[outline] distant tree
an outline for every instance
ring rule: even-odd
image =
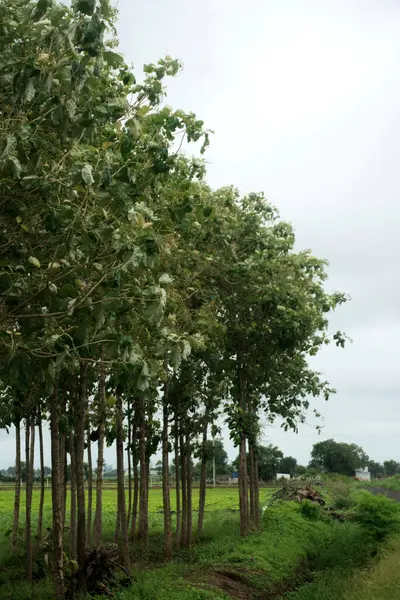
[[[215,453],[215,467],[217,476],[227,474],[230,472],[228,460],[228,455],[221,440],[215,440],[215,443],[211,440],[207,440],[205,444],[206,454],[206,474],[208,479],[213,476],[213,459]],[[200,477],[201,460],[194,465],[193,473],[195,477]]]
[[[384,469],[384,474],[387,476],[393,476],[400,473],[400,465],[397,461],[393,460],[386,460],[388,461],[384,461],[383,465]]]
[[[289,456],[287,457],[283,457],[278,466],[278,471],[279,473],[283,473],[290,474],[292,477],[296,472],[297,464],[297,460],[293,457]]]
[[[362,448],[355,444],[339,443],[332,439],[329,439],[315,444],[311,453],[312,458],[326,473],[337,473],[349,476],[353,476],[356,469],[365,467],[368,463],[369,458]]]
[[[307,470],[307,468],[305,466],[301,465],[297,465],[295,471],[295,475],[296,475],[300,476],[305,474]]]
[[[374,479],[382,477],[385,475],[384,466],[380,463],[370,460],[367,465],[372,478]]]
[[[264,481],[270,480],[276,477],[280,463],[283,458],[283,452],[276,446],[271,444],[267,446],[257,446],[256,450],[257,454],[258,470],[259,477]],[[233,467],[237,470],[239,465],[239,455],[233,463]]]

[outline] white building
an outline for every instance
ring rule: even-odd
[[[355,477],[357,480],[366,481],[370,481],[371,479],[371,474],[368,470],[368,466],[363,469],[361,468],[356,470],[355,473]]]

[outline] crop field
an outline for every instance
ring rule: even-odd
[[[239,501],[237,488],[209,488],[207,492],[205,514],[205,521],[230,514],[235,515]],[[8,544],[3,538],[12,525],[14,496],[14,489],[0,489],[0,561],[3,554],[8,553]],[[149,519],[150,535],[160,533],[162,529],[163,519],[162,489],[150,489],[149,494]],[[111,536],[114,530],[116,517],[117,489],[105,489],[103,493],[103,526],[105,535]],[[48,487],[45,494],[44,515],[44,526],[51,526],[51,491]],[[35,528],[38,513],[40,493],[36,488],[33,493],[32,506],[32,518],[33,528]],[[260,502],[262,507],[275,490],[271,488],[260,489]],[[199,498],[199,488],[193,488],[193,518],[195,521]],[[20,520],[22,527],[24,521],[25,495],[22,490]],[[171,510],[175,511],[176,503],[174,490],[171,488]],[[69,494],[67,494],[67,524],[69,511]],[[95,494],[93,494],[93,516],[95,508]]]

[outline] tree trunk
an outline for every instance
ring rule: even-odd
[[[253,445],[249,440],[249,480],[250,502],[250,524],[252,528],[255,527],[255,489],[254,466],[254,458]]]
[[[39,408],[38,419],[39,445],[40,465],[40,499],[39,503],[38,526],[38,537],[39,543],[42,539],[43,531],[43,518],[44,502],[45,490],[44,459],[43,430],[42,423],[42,416]]]
[[[133,468],[133,500],[132,507],[131,522],[130,526],[131,528],[130,539],[133,540],[136,538],[136,531],[138,510],[139,490],[139,483],[138,462],[136,452],[132,454]]]
[[[16,465],[15,486],[14,509],[13,523],[12,542],[12,549],[15,553],[18,544],[19,526],[20,503],[21,489],[21,441],[20,424],[20,420],[18,419],[15,426],[16,432]]]
[[[240,516],[240,534],[247,537],[249,530],[248,490],[248,478],[247,467],[246,444],[246,433],[243,429],[240,431],[239,464],[239,494]],[[245,383],[243,376],[242,366],[238,362],[237,371],[237,378],[239,393],[239,398],[240,408],[244,414],[246,412],[247,408],[246,404]],[[240,355],[238,350],[238,360]]]
[[[128,532],[130,529],[130,525],[132,513],[132,447],[131,449],[132,439],[131,432],[132,430],[130,408],[130,404],[128,404],[128,429],[127,427],[128,435],[127,453],[128,475],[128,505],[127,524]]]
[[[102,496],[103,480],[104,458],[105,423],[106,417],[106,401],[105,378],[105,370],[103,364],[100,369],[99,388],[99,411],[98,434],[98,453],[97,464],[96,487],[96,505],[93,536],[93,543],[95,546],[100,544],[102,540]]]
[[[32,497],[34,473],[33,469],[34,465],[34,454],[35,432],[34,417],[27,417],[26,422],[25,454],[26,460],[26,515],[25,540],[27,552],[27,581],[32,584],[33,578],[33,559],[32,536],[31,517]]]
[[[118,491],[118,510],[120,521],[121,540],[120,541],[120,553],[123,564],[127,570],[130,566],[128,531],[125,498],[125,484],[124,480],[125,476],[124,469],[124,451],[123,428],[123,423],[122,400],[120,395],[118,394],[116,406],[116,441],[117,463]]]
[[[60,476],[59,436],[59,431],[58,418],[59,418],[57,389],[55,386],[51,402],[50,412],[51,420],[50,424],[51,432],[51,449],[52,471],[52,505],[53,527],[54,568],[55,597],[61,600],[65,597],[64,586],[63,553],[63,532],[61,520],[61,499]]]
[[[172,558],[172,541],[171,518],[170,493],[169,490],[169,450],[168,427],[168,383],[166,383],[164,390],[163,417],[162,446],[162,472],[163,494],[164,524],[164,559],[168,561]]]
[[[143,547],[147,549],[148,543],[148,500],[147,491],[148,487],[147,480],[146,442],[146,427],[144,401],[142,399],[140,403],[139,426],[139,449],[140,471],[140,498],[139,531],[139,536],[142,541]]]
[[[87,428],[87,446],[88,468],[88,475],[87,479],[88,491],[87,521],[87,533],[86,535],[87,545],[91,547],[92,533],[92,516],[93,482],[92,454],[91,450],[90,429],[90,423]]]
[[[62,488],[62,524],[63,530],[65,526],[66,516],[67,488],[67,457],[66,436],[65,432],[60,435],[60,460],[62,461],[61,466],[61,482],[60,484]],[[65,404],[62,408],[65,415]]]
[[[73,433],[71,436],[70,447],[71,465],[70,463],[71,476],[70,485],[71,483],[70,496],[70,525],[69,536],[70,552],[72,559],[76,560],[77,556],[77,500],[76,477],[76,465],[75,442]]]
[[[255,452],[253,450],[254,466],[254,480],[255,484],[254,493],[255,500],[254,504],[255,506],[255,523],[256,529],[260,529],[261,523],[260,503],[259,486],[259,481],[258,462],[257,457]]]
[[[239,494],[240,516],[240,533],[243,537],[248,535],[248,479],[247,468],[246,445],[246,439],[243,435],[240,441],[239,456]]]
[[[76,412],[76,472],[77,494],[78,521],[77,526],[77,555],[79,571],[78,572],[78,586],[81,590],[85,588],[86,536],[86,518],[85,495],[84,462],[85,428],[85,422],[87,407],[87,364],[82,361],[80,369],[79,392],[78,406]]]
[[[176,500],[176,548],[179,549],[181,542],[181,509],[180,486],[180,469],[179,442],[178,427],[178,423],[176,420],[175,431],[174,449],[175,453],[175,478]]]
[[[186,480],[187,488],[187,546],[191,546],[192,542],[192,470],[191,449],[190,438],[189,434],[186,434],[186,460],[187,476]]]
[[[201,469],[199,497],[198,527],[197,530],[198,537],[201,538],[203,531],[204,519],[205,503],[206,495],[207,463],[206,448],[208,423],[206,418],[206,422],[204,426],[202,442]]]
[[[181,526],[181,547],[187,547],[187,487],[186,483],[187,479],[186,458],[186,451],[182,429],[181,428],[180,435],[180,448],[181,470],[182,496]],[[182,428],[182,422],[181,425]]]

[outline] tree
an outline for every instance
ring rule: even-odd
[[[390,477],[400,473],[400,465],[397,461],[393,460],[388,460],[383,462],[384,471],[385,475]]]
[[[215,441],[211,440],[207,440],[205,445],[206,465],[206,477],[210,479],[213,475],[213,470],[214,458],[215,456],[215,469],[216,475],[225,475],[230,473],[230,470],[228,460],[228,455],[224,447],[222,440],[216,439]],[[200,476],[201,462],[199,462],[194,465],[194,474],[197,478]]]
[[[368,457],[362,448],[354,444],[340,443],[336,442],[332,439],[314,444],[311,454],[312,457],[323,470],[328,473],[337,473],[349,476],[354,476],[355,470],[367,466],[368,462]]]
[[[384,476],[385,472],[384,467],[381,463],[376,462],[372,460],[369,460],[367,465],[368,469],[371,474],[371,478],[374,479],[380,478]]]
[[[298,465],[297,464],[297,460],[294,458],[290,456],[286,457],[283,457],[280,462],[278,466],[278,472],[283,473],[289,474],[293,477],[297,472]]]
[[[283,452],[276,446],[271,444],[267,446],[256,446],[256,453],[258,465],[258,476],[264,481],[269,481],[275,478],[282,460],[283,458]],[[240,456],[238,456],[233,463],[234,468],[237,469],[240,461]],[[249,457],[247,457],[247,461],[249,462]]]

